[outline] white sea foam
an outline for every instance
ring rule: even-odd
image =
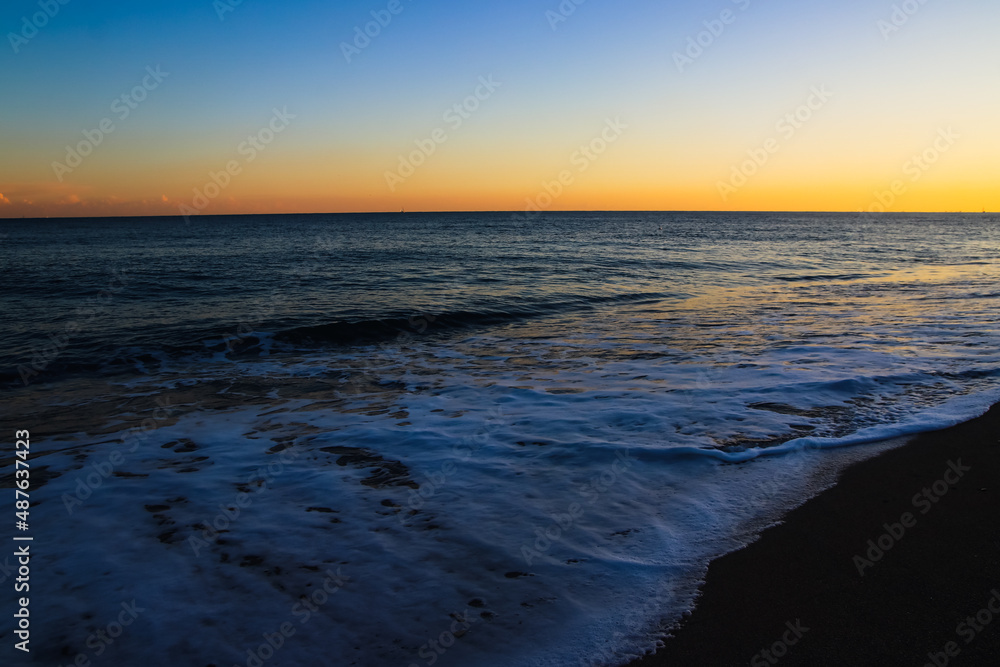
[[[914,313],[906,324],[891,319],[898,301],[878,278],[867,284],[781,287],[722,293],[713,301],[651,308],[646,304],[595,312],[588,320],[524,322],[452,339],[418,338],[404,344],[175,368],[131,386],[135,400],[177,395],[178,419],[160,422],[133,453],[113,433],[36,442],[35,453],[53,475],[31,512],[38,525],[58,527],[32,562],[39,570],[38,636],[48,638],[40,657],[67,661],[87,647],[89,633],[115,619],[120,602],[135,600],[144,613],[107,652],[108,664],[256,664],[251,656],[287,622],[295,631],[264,664],[509,665],[611,664],[653,647],[658,629],[687,610],[709,559],[744,544],[785,510],[830,484],[843,465],[896,445],[887,439],[948,426],[980,414],[1000,397],[998,335],[986,300]],[[125,458],[108,477],[68,515],[64,500],[118,449]],[[849,290],[867,299],[820,306],[823,292]],[[324,601],[306,616],[301,600],[326,586]],[[200,526],[215,523],[226,532],[209,537]],[[225,519],[227,511],[250,498],[237,518]],[[958,281],[940,289],[980,289]],[[388,487],[372,480],[380,468]]]

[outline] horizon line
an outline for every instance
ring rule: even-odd
[[[0,217],[0,222],[22,220],[26,221],[45,220],[81,220],[137,218],[141,219],[204,218],[219,218],[300,215],[316,216],[321,215],[343,216],[352,215],[392,215],[397,216],[420,215],[459,214],[477,213],[482,214],[507,214],[523,216],[531,215],[535,218],[547,214],[584,213],[699,213],[722,214],[808,214],[841,214],[866,216],[915,215],[943,214],[948,215],[980,215],[996,213],[992,211],[890,211],[877,212],[846,210],[791,210],[763,209],[732,210],[694,209],[573,209],[538,211],[505,210],[452,209],[454,210],[383,211],[291,212],[204,214],[186,217],[182,214],[160,215],[101,215]]]

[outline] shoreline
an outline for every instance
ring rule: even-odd
[[[684,618],[655,653],[627,663],[628,667],[761,665],[926,664],[992,664],[1000,650],[1000,406],[996,404],[983,416],[944,430],[917,435],[908,443],[847,467],[835,485],[785,515],[780,523],[765,530],[754,543],[712,561],[692,613]]]

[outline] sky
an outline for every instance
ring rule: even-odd
[[[0,217],[395,211],[697,210],[940,211],[1000,210],[1000,42],[996,38],[1000,7],[996,0],[510,0],[499,2],[440,0],[287,1],[245,0],[6,0],[0,13]]]

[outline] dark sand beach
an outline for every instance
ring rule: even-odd
[[[846,469],[837,485],[789,513],[782,523],[767,530],[756,543],[712,562],[695,611],[657,653],[631,663],[633,667],[708,665],[993,665],[1000,652],[1000,599],[1000,458],[1000,404],[979,418],[946,430],[920,435],[908,444]],[[879,556],[879,542],[890,548]]]

